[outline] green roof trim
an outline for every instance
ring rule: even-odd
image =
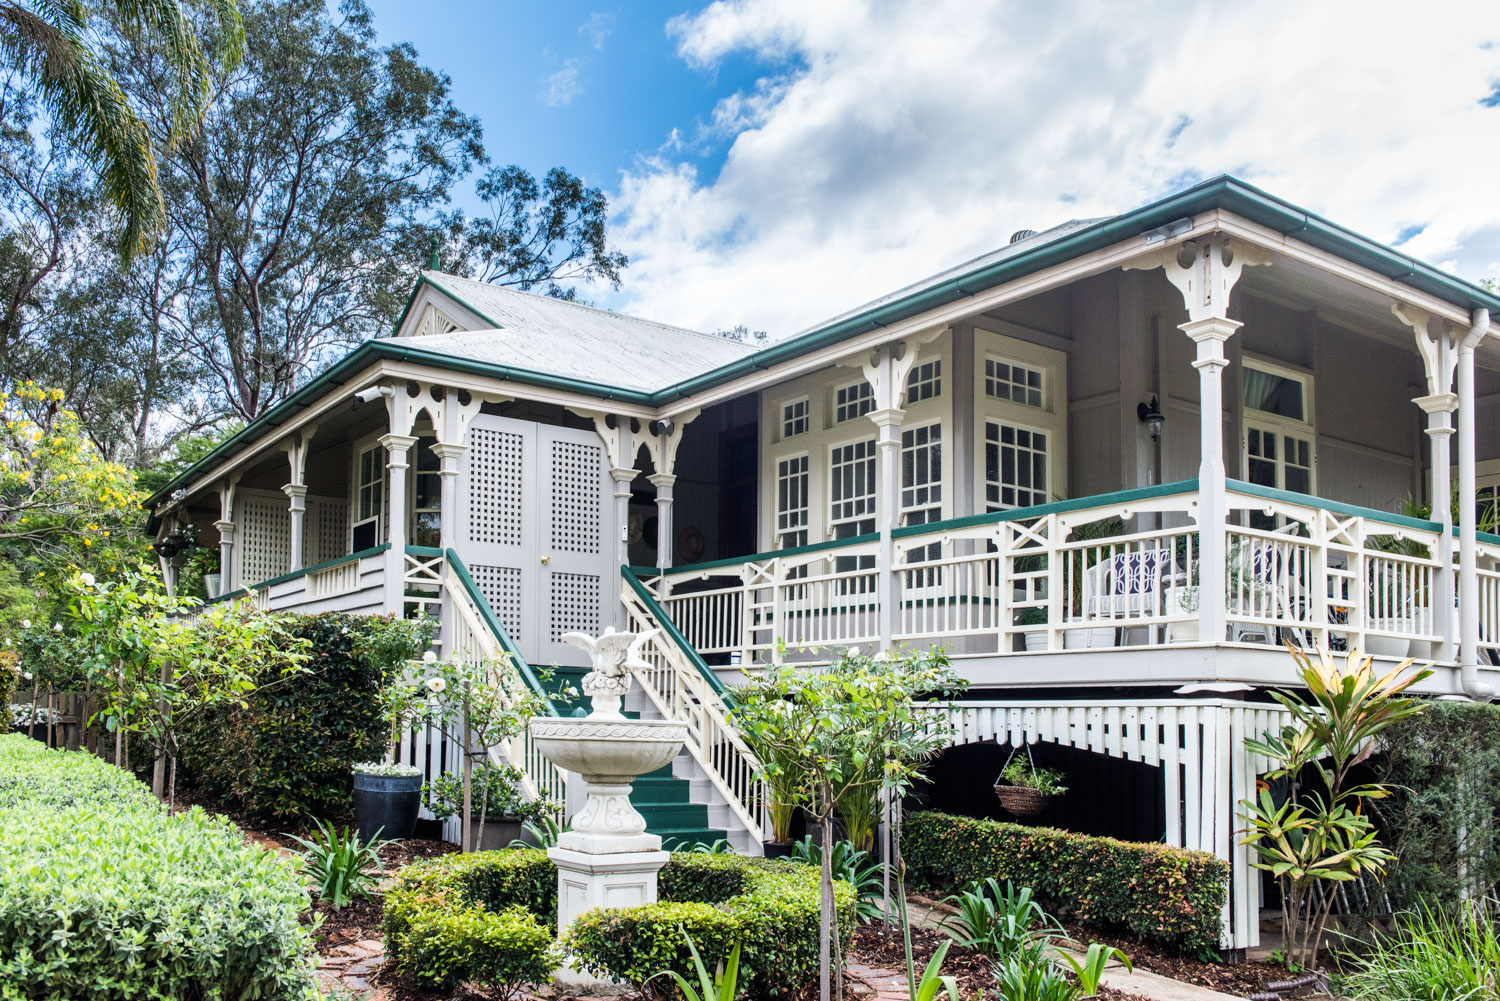
[[[657,408],[848,339],[959,301],[1038,271],[1138,236],[1172,221],[1222,209],[1468,310],[1485,307],[1500,316],[1500,296],[1341,226],[1235,178],[1222,175],[1136,209],[1102,221],[886,301],[882,301],[704,373],[649,393],[577,381],[545,373],[480,362],[399,346],[391,337],[367,342],[189,468],[145,502],[152,507],[190,479],[279,426],[291,412],[308,405],[359,367],[387,358],[541,387],[568,390],[602,400],[615,400]],[[417,285],[425,282],[473,311],[471,305],[423,275]]]

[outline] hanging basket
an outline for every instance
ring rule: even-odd
[[[1014,816],[1023,817],[1034,816],[1042,811],[1051,797],[1033,788],[1022,786],[1003,784],[995,784],[994,791],[1003,809]]]

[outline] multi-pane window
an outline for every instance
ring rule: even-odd
[[[837,388],[835,392],[835,423],[842,423],[868,414],[873,408],[874,401],[872,388],[868,382],[862,381]]]
[[[424,436],[418,439],[416,446],[413,498],[413,520],[412,541],[414,545],[436,547],[442,545],[441,534],[441,480],[439,459],[434,450],[435,438]]]
[[[942,467],[941,424],[935,423],[902,430],[901,463],[901,512],[906,525],[926,524],[940,520],[942,516]],[[909,549],[905,560],[910,563],[920,563],[938,559],[941,554],[941,543]],[[936,583],[935,569],[907,574],[907,587]]]
[[[777,547],[783,549],[806,545],[808,541],[809,512],[808,503],[808,456],[802,455],[780,459],[777,468]]]
[[[1043,392],[1044,374],[1040,368],[1032,367],[993,357],[987,357],[985,361],[985,393],[990,397],[1036,408],[1042,408],[1044,404]]]
[[[914,365],[907,378],[906,403],[908,405],[941,396],[941,384],[940,359]]]
[[[809,401],[805,398],[782,405],[782,439],[788,438],[805,433],[809,426]]]
[[[876,445],[874,439],[833,447],[830,464],[830,527],[833,539],[845,539],[874,532],[876,528]],[[838,557],[834,560],[836,573],[845,574],[874,569],[874,556]],[[867,576],[861,576],[853,581],[839,583],[845,593],[872,590],[874,581]]]
[[[382,537],[381,522],[383,507],[385,468],[384,458],[385,450],[382,445],[377,445],[360,452],[357,461],[357,469],[355,505],[355,516],[353,520],[352,551],[356,552],[379,544]]]
[[[1249,426],[1247,430],[1247,471],[1249,481],[1259,485],[1307,494],[1312,488],[1311,439],[1275,429]]]
[[[986,500],[989,510],[1009,509],[1043,504],[1048,502],[1048,433],[991,420],[986,423],[985,457],[986,461]]]

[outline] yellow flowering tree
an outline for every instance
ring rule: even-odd
[[[0,394],[0,543],[27,541],[29,553],[53,564],[75,562],[88,552],[117,548],[143,515],[134,476],[126,467],[105,457],[88,437],[77,416],[63,406],[63,391],[27,382]]]

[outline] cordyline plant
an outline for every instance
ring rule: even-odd
[[[821,830],[820,999],[842,998],[842,977],[834,978],[834,950],[840,941],[833,890],[833,821],[834,813],[868,809],[871,830],[877,805],[884,796],[899,800],[920,776],[920,766],[948,742],[950,725],[941,700],[963,687],[941,650],[869,656],[849,648],[824,672],[785,666],[771,667],[735,692],[734,720],[762,765],[761,774],[818,822]],[[908,939],[908,978],[916,990]],[[899,833],[895,834],[895,857],[899,860]],[[897,906],[905,924],[904,898]]]
[[[1315,970],[1334,899],[1333,884],[1352,881],[1364,874],[1378,877],[1395,856],[1378,841],[1378,834],[1363,803],[1389,795],[1390,787],[1376,783],[1350,784],[1350,771],[1377,750],[1376,737],[1392,724],[1421,712],[1424,707],[1403,692],[1433,673],[1428,669],[1413,669],[1411,658],[1384,674],[1376,676],[1371,658],[1357,649],[1349,653],[1342,671],[1327,649],[1319,650],[1315,659],[1302,650],[1288,646],[1307,695],[1278,691],[1270,694],[1291,714],[1293,722],[1261,739],[1247,738],[1246,747],[1276,763],[1265,775],[1267,782],[1286,779],[1289,794],[1279,803],[1267,786],[1261,786],[1258,800],[1242,800],[1242,817],[1249,824],[1240,843],[1252,846],[1258,859],[1251,865],[1272,873],[1280,883],[1287,964]]]

